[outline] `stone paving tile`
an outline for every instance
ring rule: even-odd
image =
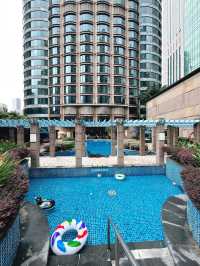
[[[70,156],[66,157],[62,156],[58,157],[53,157],[43,156],[45,157],[40,157],[40,167],[75,167],[75,157]],[[112,166],[117,165],[117,158],[113,156],[108,156],[110,157],[91,158],[87,157],[83,157],[83,166],[88,167]],[[125,156],[125,166],[134,166],[132,165],[139,166],[156,165],[156,156],[154,155],[148,155],[146,156]]]

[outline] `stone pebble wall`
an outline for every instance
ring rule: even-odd
[[[16,255],[20,240],[20,226],[19,215],[18,215],[15,220],[14,222],[7,232],[3,239],[0,240],[0,266],[10,266],[12,265]]]

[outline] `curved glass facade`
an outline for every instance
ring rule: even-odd
[[[185,11],[184,22],[184,75],[188,74],[199,67],[200,67],[200,22],[199,18],[200,6],[200,1],[196,0],[185,0],[185,8],[184,13]]]
[[[101,116],[111,118],[127,118],[129,114],[133,118],[137,118],[138,75],[138,38],[139,34],[138,17],[138,0],[89,1],[64,1],[65,5],[61,5],[63,1],[57,1],[51,0],[49,10],[50,14],[49,21],[50,25],[49,48],[49,69],[50,115],[52,117],[59,115],[63,118],[75,118],[76,114],[69,113],[69,107],[84,108],[85,105],[93,108],[92,112],[88,112],[86,108],[79,112],[82,116],[101,119]],[[107,107],[106,114],[102,112],[101,106]]]
[[[49,0],[23,0],[24,36],[24,107],[25,105],[24,112],[25,114],[31,117],[39,117],[43,118],[48,117],[48,4]]]
[[[161,0],[140,0],[140,19],[141,17],[140,26],[140,88],[141,92],[153,88],[159,89],[161,86],[161,29],[162,31],[161,22],[161,15],[162,9],[161,4]],[[145,115],[145,111],[143,107],[141,110],[141,116]]]

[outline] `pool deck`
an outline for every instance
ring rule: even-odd
[[[73,156],[59,156],[55,157],[44,156],[40,157],[40,167],[45,168],[59,167],[63,167],[70,168],[75,167],[75,157]],[[83,167],[98,167],[107,166],[109,167],[118,165],[117,164],[117,157],[113,156],[108,156],[110,157],[100,157],[96,158],[92,157],[83,157]],[[127,166],[149,166],[156,165],[156,156],[154,155],[138,156],[133,155],[135,156],[125,156],[124,159],[124,165]]]

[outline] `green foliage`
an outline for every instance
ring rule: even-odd
[[[179,137],[177,144],[178,147],[180,148],[184,148],[192,150],[195,146],[197,144],[194,144],[191,140],[187,139],[189,138]]]
[[[0,154],[2,154],[8,151],[17,147],[17,146],[18,145],[13,142],[6,140],[7,141],[3,140],[0,140]]]
[[[0,119],[25,119],[26,117],[26,116],[18,114],[19,113],[13,112],[0,112]]]
[[[12,173],[13,175],[16,168],[16,162],[14,162],[8,155],[4,155],[0,157],[0,186],[5,185],[8,180],[12,175]]]

